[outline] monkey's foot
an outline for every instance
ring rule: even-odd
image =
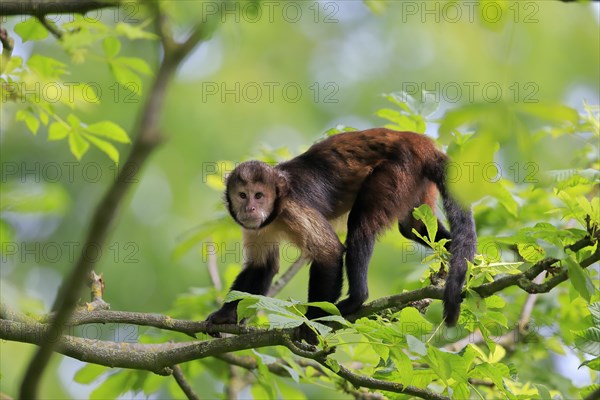
[[[357,300],[352,298],[347,298],[337,303],[336,306],[340,311],[341,315],[345,317],[354,313],[360,309],[364,301]]]
[[[205,321],[207,322],[209,326],[215,325],[228,324],[237,324],[237,315],[236,308],[224,307],[210,314]],[[218,338],[222,337],[221,333],[216,332],[214,333],[209,333],[209,335],[213,337]]]
[[[312,345],[318,345],[319,341],[316,333],[306,324],[301,324],[296,330],[294,336],[294,340],[300,342],[303,340]]]

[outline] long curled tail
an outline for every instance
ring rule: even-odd
[[[433,164],[428,165],[425,172],[426,177],[435,183],[443,199],[443,206],[450,228],[452,238],[448,249],[451,254],[449,271],[443,296],[445,321],[448,326],[454,326],[458,320],[462,299],[461,294],[467,270],[467,260],[473,262],[476,246],[476,237],[475,226],[471,210],[460,205],[450,194],[446,182],[446,170],[448,159],[445,154],[438,152]]]

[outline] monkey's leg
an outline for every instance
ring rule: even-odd
[[[341,294],[343,279],[343,250],[341,250],[329,260],[323,261],[319,261],[315,260],[311,265],[310,269],[309,284],[308,301],[313,302],[324,301],[333,303],[338,300]],[[307,312],[307,316],[310,320],[327,314],[324,311],[315,307],[310,307]]]
[[[313,302],[324,301],[334,303],[340,297],[343,281],[343,247],[338,239],[338,244],[336,251],[327,250],[330,254],[325,258],[316,258],[311,265],[310,270],[308,298],[309,302]],[[303,339],[307,342],[314,345],[318,344],[318,340],[316,334],[306,324],[302,324],[297,332],[297,340]],[[314,319],[328,315],[328,313],[317,307],[310,306],[305,314],[308,319]]]
[[[427,236],[427,231],[425,225],[420,221],[416,220],[412,215],[412,209],[408,213],[408,214],[399,218],[399,230],[402,235],[407,238],[425,246],[428,246],[424,241],[412,232],[413,228],[422,236]],[[427,204],[432,210],[436,210],[436,203],[438,195],[438,190],[436,184],[426,179],[421,185],[423,189],[415,206],[423,204]],[[442,239],[451,239],[450,233],[441,222],[438,218],[438,230],[435,238],[429,238],[438,241]]]
[[[429,247],[423,240],[412,232],[413,227],[420,235],[425,236],[427,235],[427,231],[425,226],[422,222],[415,219],[411,215],[403,220],[399,220],[399,230],[402,235],[406,238],[414,241],[422,245]],[[436,242],[442,239],[451,239],[450,233],[438,218],[438,230],[434,239]]]
[[[347,315],[357,311],[368,297],[367,271],[377,235],[392,224],[402,214],[406,215],[408,208],[405,204],[414,204],[411,198],[415,193],[407,189],[414,187],[414,178],[403,170],[399,164],[386,163],[377,167],[363,183],[348,217],[348,233],[346,243],[346,266],[349,286],[348,298],[339,303],[338,307],[343,315]]]
[[[233,290],[262,295],[266,294],[271,284],[272,280],[278,269],[278,253],[273,253],[269,258],[265,265],[248,264],[238,275],[230,289]],[[216,324],[237,323],[237,306],[239,301],[227,302],[218,310],[209,315],[207,321]]]

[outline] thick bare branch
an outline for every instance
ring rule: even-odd
[[[3,1],[0,5],[0,16],[11,16],[22,15],[43,16],[49,14],[84,14],[90,11],[106,8],[117,7],[125,1],[113,0],[94,1],[82,0],[71,0],[67,1],[47,0],[23,0],[21,1]]]
[[[206,341],[194,341],[173,343],[147,344],[105,341],[64,335],[55,337],[56,349],[59,353],[87,362],[106,366],[147,370],[162,375],[171,375],[171,366],[176,364],[235,351],[283,344],[283,336],[289,335],[290,331],[280,330],[272,330],[249,334]],[[24,323],[1,319],[0,324],[0,338],[2,339],[40,345],[44,342],[50,330],[49,325],[38,323]]]

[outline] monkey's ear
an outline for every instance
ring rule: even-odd
[[[286,176],[283,172],[279,171],[277,171],[276,180],[276,186],[277,196],[279,197],[286,196],[289,190],[289,184],[288,180]]]

